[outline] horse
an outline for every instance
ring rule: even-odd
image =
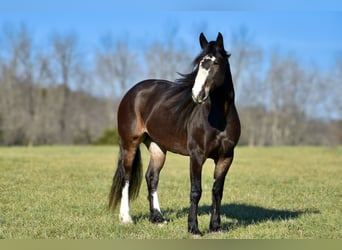
[[[240,135],[240,121],[234,101],[235,95],[228,57],[231,57],[224,48],[223,35],[219,32],[215,41],[208,41],[202,32],[199,37],[200,46],[202,50],[193,62],[193,71],[188,74],[180,74],[181,78],[173,82],[165,80],[151,79],[139,82],[126,93],[119,104],[117,115],[119,142],[120,147],[118,165],[114,175],[109,197],[109,208],[115,209],[120,200],[120,209],[119,218],[122,223],[133,223],[130,213],[129,202],[138,196],[141,182],[143,178],[140,149],[139,145],[144,142],[150,154],[150,160],[145,176],[147,184],[150,210],[150,221],[157,224],[166,222],[160,208],[157,191],[159,176],[164,164],[167,151],[190,157],[190,206],[188,214],[188,232],[195,235],[203,235],[198,226],[198,205],[202,192],[201,176],[202,172],[202,167],[207,158],[213,159],[215,164],[212,197],[211,215],[209,227],[210,231],[215,232],[221,230],[220,210],[223,193],[225,178],[234,157],[234,149],[238,142]]]

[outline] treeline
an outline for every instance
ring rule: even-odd
[[[246,29],[242,29],[233,35],[232,47],[234,56],[237,51],[237,56],[232,58],[232,63],[235,68],[234,79],[238,89],[238,104],[242,121],[243,133],[240,143],[251,145],[323,145],[334,146],[342,144],[342,51],[337,55],[334,65],[328,70],[322,70],[316,65],[301,65],[297,57],[290,53],[283,55],[279,52],[274,52],[270,56],[266,56],[264,51],[258,46],[252,43],[252,39]]]
[[[90,52],[82,49],[77,36],[73,33],[55,33],[44,40],[37,43],[28,28],[23,25],[3,27],[0,37],[0,145],[79,144],[117,142],[115,131],[117,104],[125,91],[138,81],[147,78],[160,78],[172,80],[177,79],[177,72],[186,73],[190,70],[191,62],[196,55],[192,53],[193,49],[175,46],[176,42],[171,40],[168,44],[154,43],[140,53],[134,52],[125,41],[117,42],[112,35],[103,36]],[[245,28],[232,33],[231,38],[226,38],[226,47],[232,55],[230,59],[237,96],[237,101],[243,129],[240,144],[251,145],[296,145],[300,144],[319,145],[336,145],[342,143],[341,98],[342,61],[338,59],[330,71],[321,71],[314,66],[308,67],[301,66],[295,56],[282,55],[276,52],[268,57],[259,45],[254,44]]]

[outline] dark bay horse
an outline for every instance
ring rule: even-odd
[[[229,56],[225,50],[221,33],[218,33],[216,41],[208,42],[202,32],[199,38],[202,51],[194,61],[194,70],[175,82],[163,80],[146,80],[137,84],[129,90],[123,98],[118,109],[118,130],[120,138],[120,152],[118,166],[114,176],[109,198],[109,206],[114,209],[120,201],[120,220],[124,223],[133,223],[129,211],[129,200],[137,197],[142,179],[142,169],[139,145],[144,142],[150,153],[150,160],[146,174],[147,187],[150,206],[150,220],[154,223],[164,223],[158,200],[157,190],[160,172],[164,164],[167,150],[169,151],[190,157],[190,178],[191,182],[190,199],[190,207],[188,217],[188,232],[201,235],[197,221],[198,205],[202,193],[201,180],[202,166],[207,158],[213,159],[215,163],[214,180],[212,191],[212,203],[210,223],[209,227],[211,231],[220,231],[220,210],[225,178],[234,156],[234,149],[240,137],[240,122],[234,102],[234,91],[230,67],[228,60]]]

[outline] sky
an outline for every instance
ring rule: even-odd
[[[85,50],[92,51],[99,43],[99,39],[107,33],[112,33],[118,41],[127,41],[134,50],[142,50],[154,42],[167,43],[170,39],[180,46],[186,46],[195,57],[199,50],[198,39],[199,33],[203,31],[209,40],[215,39],[218,31],[222,33],[225,39],[226,49],[229,50],[232,33],[243,27],[247,28],[252,41],[268,53],[275,50],[285,53],[291,53],[297,56],[303,64],[312,64],[328,70],[340,56],[342,58],[342,1],[332,0],[319,1],[315,0],[307,1],[263,1],[241,0],[237,1],[221,0],[204,1],[200,0],[178,0],[168,1],[146,0],[142,1],[134,0],[119,1],[99,0],[95,1],[83,0],[63,0],[55,1],[33,0],[2,0],[0,4],[0,30],[7,25],[16,25],[25,24],[33,34],[35,40],[44,41],[54,32],[73,32],[77,34],[80,44]],[[230,51],[233,56],[235,51]]]

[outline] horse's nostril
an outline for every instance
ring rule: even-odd
[[[195,103],[197,104],[201,104],[205,102],[208,98],[208,94],[203,90],[197,95],[197,97],[193,94],[192,93],[192,98]]]
[[[206,96],[206,94],[204,90],[201,90],[198,96],[198,99],[204,100]]]
[[[199,104],[200,103],[203,103],[207,100],[209,95],[208,94],[205,90],[201,90],[200,94],[199,92],[197,99]]]

